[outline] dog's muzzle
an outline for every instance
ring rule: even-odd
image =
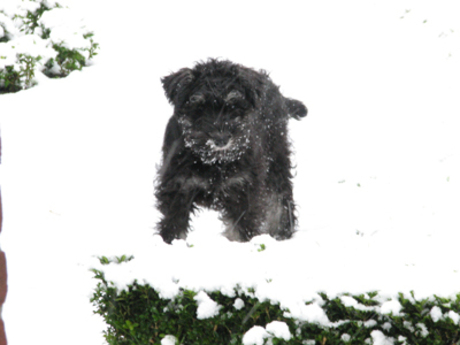
[[[215,133],[211,135],[211,139],[208,141],[208,145],[215,151],[225,150],[231,147],[232,143],[231,135],[227,133],[222,133],[218,132],[220,133]]]
[[[210,139],[207,143],[207,144],[211,149],[213,151],[222,151],[229,150],[233,145],[233,140],[231,139],[225,142],[217,142],[214,140]]]

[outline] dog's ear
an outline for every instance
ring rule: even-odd
[[[306,116],[308,111],[305,105],[301,102],[297,100],[288,98],[285,98],[285,103],[288,110],[289,115],[297,120],[300,120],[301,118]]]
[[[177,72],[165,77],[161,79],[165,93],[168,99],[171,104],[176,105],[178,100],[178,96],[185,87],[192,82],[193,78],[193,74],[191,69],[187,68],[183,68]]]

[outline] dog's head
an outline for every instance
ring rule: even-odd
[[[210,164],[217,162],[229,162],[237,160],[245,153],[250,145],[250,136],[254,123],[254,111],[257,107],[262,92],[265,75],[228,61],[210,60],[205,63],[199,63],[192,69],[185,68],[162,79],[163,86],[168,99],[175,107],[174,115],[182,129],[185,145],[205,163]]]

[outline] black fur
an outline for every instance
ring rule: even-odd
[[[174,113],[167,126],[163,146],[163,162],[159,171],[156,192],[158,207],[163,216],[157,227],[165,242],[170,243],[175,239],[185,238],[189,229],[190,214],[199,206],[207,207],[221,212],[221,217],[227,228],[225,234],[230,240],[247,241],[260,233],[268,233],[277,239],[291,238],[296,225],[295,206],[292,195],[290,149],[287,130],[287,122],[290,117],[298,119],[307,115],[307,108],[299,101],[284,97],[265,71],[259,72],[228,61],[212,59],[199,63],[192,69],[186,68],[161,79],[168,100],[174,107]]]

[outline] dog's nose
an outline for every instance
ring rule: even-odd
[[[223,147],[227,145],[231,137],[231,135],[226,133],[217,133],[215,134],[214,134],[212,139],[213,139],[214,144],[218,147]]]

